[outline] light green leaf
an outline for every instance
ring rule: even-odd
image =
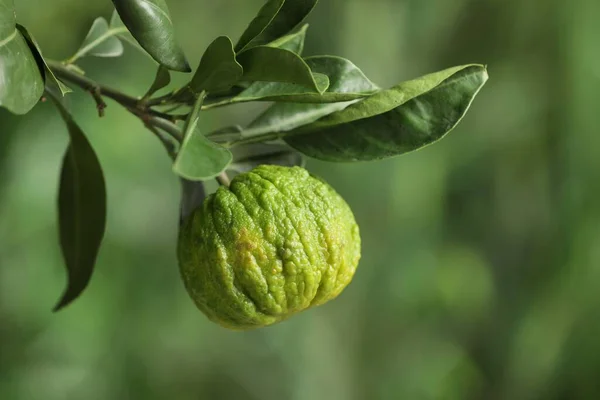
[[[287,102],[276,103],[259,116],[242,132],[242,136],[247,137],[257,136],[271,132],[281,133],[290,131],[298,127],[309,124],[335,112],[340,111],[359,100],[345,102],[313,104],[305,103],[285,103]]]
[[[38,64],[44,72],[44,78],[47,89],[52,90],[56,93],[60,93],[61,97],[73,91],[71,89],[56,77],[47,64],[43,56],[39,46],[31,34],[27,30],[26,28],[21,25],[17,24],[17,27],[28,43],[31,51],[36,59]]]
[[[184,55],[175,38],[173,25],[167,5],[164,0],[113,0],[114,5],[122,21],[140,45],[160,64],[170,69],[185,72],[190,72],[191,70]]]
[[[349,106],[343,110],[322,118],[311,124],[299,127],[287,133],[283,138],[289,145],[306,155],[328,161],[361,161],[381,159],[401,154],[415,150],[437,141],[454,128],[464,116],[476,95],[488,79],[486,68],[480,65],[468,65],[452,68],[400,84],[393,88],[378,93],[364,100]]]
[[[68,274],[68,284],[60,300],[53,310],[57,311],[67,305],[77,298],[87,286],[92,276],[97,255],[104,235],[106,224],[106,191],[103,173],[98,158],[84,134],[58,99],[53,99],[67,126],[70,138],[70,142],[64,157],[60,180],[58,209],[59,213],[59,226],[61,247]]]
[[[315,6],[318,0],[269,0],[261,9],[256,17],[242,35],[235,48],[236,52],[239,53],[257,46],[264,45],[274,41],[290,32],[303,21],[306,16],[310,13]]]
[[[272,106],[251,123],[244,132],[244,136],[252,136],[269,132],[285,132],[303,125],[309,124],[327,115],[344,109],[359,99],[372,95],[380,89],[365,76],[360,69],[348,60],[340,57],[328,56],[317,56],[304,59],[312,70],[330,76],[330,85],[326,92],[321,95],[311,94],[299,96],[292,94],[276,96],[270,95],[263,98],[263,100],[275,100],[279,101]],[[234,102],[255,100],[251,96],[261,92],[255,89],[260,85],[270,85],[262,83],[255,83],[246,90],[231,100]],[[284,103],[287,101],[308,102],[312,101],[316,104],[300,103]]]
[[[16,20],[13,0],[0,0],[0,106],[4,107],[16,114],[24,114],[31,110],[41,97],[44,89],[44,84],[42,72],[26,40],[16,26]]]
[[[281,102],[306,101],[309,99],[328,101],[320,94],[315,92],[306,86],[289,83],[269,82],[254,82],[245,89],[242,90],[239,94],[232,97],[216,98],[209,103],[206,108],[213,108],[231,104],[255,101],[277,101]],[[330,84],[328,76],[323,74],[313,73],[313,77],[319,90],[327,90]]]
[[[220,106],[226,104],[254,101],[267,101],[309,103],[325,103],[346,102],[370,96],[380,89],[366,77],[361,70],[348,60],[340,57],[330,56],[317,56],[304,59],[312,71],[319,86],[324,86],[324,82],[319,84],[318,80],[325,76],[329,77],[327,90],[321,94],[310,91],[304,86],[274,82],[255,82],[236,96],[217,100],[210,106]],[[322,107],[318,104],[312,104],[308,106],[298,105],[298,112],[314,109],[329,109],[334,111],[344,108],[339,106],[333,107]],[[294,107],[277,104],[272,107],[277,114],[279,119],[282,115],[279,109],[284,109],[288,112],[293,111]],[[320,117],[327,114],[319,114]],[[314,120],[305,123],[313,122]]]
[[[201,130],[197,128],[187,134],[173,167],[174,172],[186,179],[192,181],[201,181],[216,177],[229,165],[232,159],[231,153],[225,148],[211,141],[202,134]]]
[[[184,130],[184,139],[173,166],[173,171],[184,179],[191,181],[202,181],[215,177],[225,170],[232,160],[232,155],[230,151],[208,139],[198,127],[199,112],[205,95],[203,92],[197,99],[193,109],[185,123]]]
[[[233,85],[239,81],[243,74],[243,68],[236,60],[235,54],[231,40],[225,36],[221,36],[214,40],[209,46],[203,55],[199,65],[188,87],[194,93],[201,93],[202,91],[213,92],[220,92],[230,89]]]
[[[123,54],[123,45],[115,35],[127,32],[126,27],[114,28],[110,28],[107,22],[104,18],[100,17],[95,19],[86,37],[78,50],[67,62],[72,63],[78,59],[90,55],[100,57],[117,57]]]
[[[242,65],[244,73],[243,80],[248,81],[280,82],[306,86],[317,93],[323,93],[328,86],[322,86],[323,80],[318,84],[310,68],[302,58],[296,54],[288,50],[265,46],[259,46],[246,51],[238,56],[238,62]]]

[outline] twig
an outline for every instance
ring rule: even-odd
[[[47,64],[55,75],[63,80],[73,83],[85,90],[99,95],[108,97],[127,107],[132,107],[137,108],[139,104],[139,99],[127,95],[117,90],[100,84],[80,74],[73,71],[59,62],[47,60]]]
[[[147,122],[148,123],[145,123],[146,128],[150,130],[162,143],[166,150],[169,156],[172,160],[175,160],[176,156],[176,148],[172,141],[169,140],[165,138],[163,134],[156,129],[151,123]]]
[[[99,117],[103,117],[105,114],[104,110],[107,106],[102,97],[100,92],[97,87],[89,90],[96,103],[96,109],[97,107]]]
[[[99,108],[106,108],[106,104],[102,103],[98,103],[98,99],[103,96],[113,99],[123,106],[127,108],[139,110],[145,114],[148,114],[169,120],[173,120],[172,116],[168,114],[154,110],[143,104],[140,99],[130,96],[115,89],[98,83],[91,79],[74,71],[70,68],[58,62],[51,60],[47,60],[48,65],[54,74],[61,79],[70,82],[91,93]]]
[[[178,126],[174,124],[175,118],[169,114],[157,111],[150,108],[139,99],[125,94],[117,90],[107,86],[102,85],[90,79],[59,62],[47,60],[49,67],[56,76],[61,79],[76,85],[91,94],[96,104],[98,111],[100,117],[104,116],[104,110],[107,106],[103,99],[104,96],[112,99],[124,107],[130,112],[140,118],[144,124],[152,133],[158,137],[171,157],[175,158],[175,148],[172,143],[166,140],[161,133],[154,128],[158,128],[168,134],[180,144],[183,139],[183,135]]]
[[[145,103],[149,106],[153,106],[164,105],[168,103],[172,96],[173,96],[174,92],[155,98],[149,99]]]
[[[151,125],[160,129],[167,133],[180,143],[183,141],[183,135],[181,129],[175,124],[167,120],[158,117],[150,116],[147,118],[147,122]]]

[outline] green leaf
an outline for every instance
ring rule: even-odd
[[[243,128],[239,125],[234,125],[232,126],[228,126],[221,128],[206,135],[209,139],[218,143],[223,143],[232,142],[238,140],[242,138],[242,134]]]
[[[294,94],[275,96],[271,93],[261,99],[279,101],[269,108],[249,125],[247,129],[243,132],[244,136],[253,136],[269,132],[285,132],[303,125],[309,124],[325,116],[344,109],[360,98],[369,96],[381,89],[373,83],[363,74],[361,70],[348,60],[340,57],[330,56],[313,56],[305,60],[312,70],[330,76],[330,85],[326,92],[321,95],[311,94],[299,96]],[[261,83],[256,83],[234,98],[233,102],[257,100],[252,97],[261,94],[266,94],[267,84]],[[300,103],[284,103],[287,101],[307,102],[311,101],[316,104]],[[259,85],[265,85],[261,92],[257,91]]]
[[[0,0],[0,106],[4,107],[16,114],[24,114],[31,110],[41,97],[44,89],[43,77],[35,58],[26,40],[17,28],[13,0]]]
[[[306,34],[309,25],[305,23],[298,31],[284,36],[268,44],[269,47],[275,47],[285,49],[293,52],[299,55],[301,55],[303,51]]]
[[[248,81],[280,82],[306,86],[317,93],[323,93],[329,85],[323,86],[324,80],[317,82],[310,68],[302,58],[296,54],[288,50],[265,46],[259,46],[246,51],[238,56],[238,62],[242,65],[244,73],[243,80]]]
[[[301,126],[309,124],[335,112],[342,110],[359,100],[345,102],[313,104],[305,103],[291,103],[281,102],[273,105],[255,119],[241,134],[245,137],[250,137],[265,134],[271,132],[281,133],[289,131]]]
[[[369,80],[361,70],[354,64],[350,61],[341,57],[324,55],[308,57],[305,60],[313,72],[328,75],[330,82],[328,90],[319,97],[314,95],[307,98],[299,99],[295,99],[296,102],[334,102],[348,101],[363,98],[372,95],[381,89],[378,86]]]
[[[44,78],[47,89],[49,89],[63,96],[73,91],[71,89],[56,77],[47,64],[43,56],[39,46],[31,34],[27,30],[26,28],[21,25],[17,24],[17,27],[28,43],[29,47],[37,62],[40,69],[44,71]]]
[[[148,99],[156,92],[160,90],[169,85],[171,81],[171,77],[168,69],[161,65],[159,65],[156,73],[155,78],[151,86],[148,90],[146,94],[144,95],[144,99]]]
[[[193,109],[185,123],[184,130],[184,139],[173,166],[173,171],[181,177],[190,181],[200,181],[209,179],[215,177],[225,170],[232,160],[232,155],[229,150],[213,142],[203,135],[202,131],[198,128],[198,115],[201,108],[205,93],[202,93],[197,99]]]
[[[180,176],[191,181],[201,181],[213,178],[221,173],[230,163],[232,159],[231,153],[225,148],[211,141],[203,135],[199,128],[196,128],[187,134],[173,167],[174,172]]]
[[[127,32],[127,28],[123,27],[110,27],[107,21],[104,18],[100,17],[95,19],[86,37],[77,51],[67,62],[72,63],[78,59],[90,55],[100,57],[117,57],[123,54],[123,46],[121,42],[116,36],[119,34]]]
[[[363,161],[381,159],[416,150],[440,139],[457,125],[466,113],[476,95],[488,79],[486,68],[480,65],[468,65],[452,68],[403,83],[391,89],[380,92],[368,98],[310,124],[288,132],[284,139],[289,145],[306,155],[328,161]]]
[[[117,35],[118,38],[128,43],[145,55],[154,61],[154,58],[147,52],[144,49],[131,34],[121,19],[117,11],[115,9],[111,16],[109,23],[109,29],[119,29],[119,33]]]
[[[288,166],[305,166],[305,159],[301,154],[285,145],[277,144],[256,143],[233,147],[232,152],[234,157],[234,161],[227,169],[239,173],[247,172],[258,166],[266,164]]]
[[[70,142],[64,157],[61,173],[58,204],[60,240],[62,251],[68,274],[68,284],[60,300],[53,310],[57,311],[67,305],[77,298],[87,286],[92,276],[97,255],[104,235],[106,223],[106,193],[104,177],[98,158],[84,134],[58,99],[53,98],[54,102],[67,126],[70,138]]]
[[[361,70],[348,60],[340,57],[329,56],[306,57],[305,61],[315,76],[315,81],[324,76],[329,77],[327,90],[320,94],[313,91],[308,91],[304,86],[274,82],[255,82],[236,96],[219,100],[211,106],[253,101],[269,101],[307,103],[326,103],[345,102],[370,96],[380,89],[366,77]],[[335,111],[346,107],[322,107],[318,104],[312,104],[308,106],[298,105],[297,110],[301,112],[314,109],[329,109]],[[294,108],[277,104],[273,107],[273,112],[277,114],[279,120],[282,115],[280,110],[286,109],[286,113],[293,112]],[[293,113],[289,116],[299,120]],[[314,119],[304,123],[313,123]],[[319,117],[325,116],[321,113]]]
[[[113,3],[121,19],[136,40],[158,63],[170,69],[185,72],[190,72],[191,70],[183,53],[175,39],[173,24],[165,0],[113,0]]]
[[[259,11],[256,17],[251,21],[249,25],[243,33],[235,47],[235,51],[239,52],[246,48],[252,40],[258,36],[265,30],[275,17],[285,2],[285,0],[268,0]]]
[[[315,6],[318,0],[269,0],[261,9],[256,17],[242,35],[235,48],[236,52],[239,53],[254,47],[264,45],[274,41],[290,32],[303,21],[306,16],[310,13]]]
[[[268,82],[254,82],[238,94],[232,97],[216,98],[211,101],[207,108],[212,108],[232,104],[255,101],[277,101],[281,102],[306,101],[313,98],[315,102],[321,100],[327,102],[326,98],[303,85],[299,85],[290,83]],[[328,76],[323,74],[313,73],[313,77],[319,90],[327,90],[330,84]]]
[[[229,89],[240,80],[243,74],[243,68],[236,60],[233,44],[229,38],[225,36],[221,36],[214,40],[209,46],[203,55],[199,65],[188,87],[192,92],[197,94],[206,91],[211,93],[225,91]]]

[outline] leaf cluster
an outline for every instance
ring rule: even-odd
[[[488,77],[485,65],[472,64],[453,67],[384,89],[373,83],[352,61],[333,55],[303,56],[308,25],[302,23],[319,0],[268,0],[235,43],[227,36],[217,37],[205,50],[198,65],[192,70],[175,36],[173,22],[165,0],[113,0],[115,10],[110,20],[96,18],[77,52],[62,62],[46,59],[30,32],[16,22],[13,0],[0,0],[0,99],[0,105],[17,114],[25,114],[45,95],[51,97],[66,124],[70,142],[64,157],[60,179],[59,206],[60,241],[68,273],[68,286],[55,309],[60,309],[79,296],[90,280],[105,228],[106,202],[105,182],[99,161],[86,137],[62,103],[62,98],[78,86],[92,95],[101,117],[106,106],[104,98],[110,98],[131,112],[162,142],[173,161],[173,170],[183,181],[182,219],[204,199],[203,181],[215,178],[225,185],[230,174],[247,172],[259,164],[304,165],[304,156],[332,162],[348,162],[378,160],[417,150],[442,138],[460,122]],[[158,64],[155,78],[142,96],[134,97],[97,83],[84,75],[77,61],[84,57],[118,57],[124,52],[124,42],[142,51]],[[273,103],[248,126],[226,127],[213,132],[205,132],[200,123],[202,112],[219,107],[257,101]],[[185,85],[156,96],[171,85],[171,71],[191,74]]]

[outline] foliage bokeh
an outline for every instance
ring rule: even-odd
[[[15,117],[0,109],[0,399],[202,398],[295,399],[591,399],[600,396],[596,377],[600,361],[597,287],[600,283],[600,208],[595,200],[600,189],[600,148],[595,130],[600,74],[596,39],[600,33],[594,17],[600,13],[598,1],[436,0],[322,0],[311,16],[305,54],[338,54],[352,60],[382,87],[456,64],[487,62],[491,78],[462,124],[443,141],[417,152],[378,163],[336,164],[309,161],[308,168],[327,179],[352,206],[363,237],[363,257],[353,284],[334,302],[299,315],[284,323],[248,333],[229,332],[209,322],[194,306],[183,287],[175,261],[179,185],[161,146],[137,120],[111,102],[104,119],[98,119],[92,99],[79,91],[67,99],[78,122],[87,133],[105,169],[109,199],[108,230],[91,285],[77,302],[56,315],[49,312],[66,279],[57,240],[55,209],[60,160],[68,139],[62,122],[49,105],[40,103],[28,117]],[[47,57],[67,58],[78,46],[96,16],[110,17],[111,2],[63,0],[46,1],[20,0],[16,3],[19,20],[34,34]],[[180,42],[194,66],[209,43],[219,35],[238,37],[262,0],[171,0],[169,4]],[[82,60],[88,75],[142,96],[154,73],[154,64],[129,46],[121,59]],[[201,117],[206,130],[249,121],[265,106],[259,104],[207,112]]]

